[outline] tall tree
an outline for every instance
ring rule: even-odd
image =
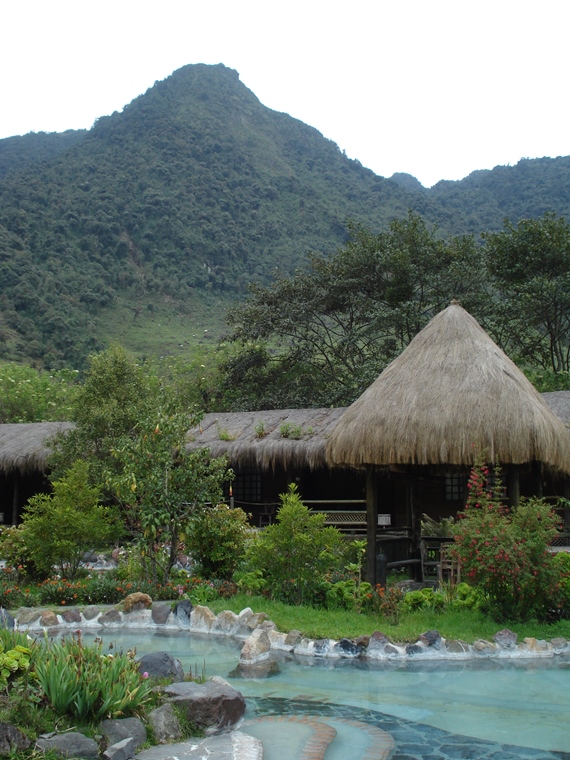
[[[381,369],[401,351],[434,314],[446,306],[452,298],[460,298],[465,306],[472,309],[483,302],[482,254],[471,236],[443,240],[420,216],[410,212],[405,220],[392,220],[388,232],[373,234],[358,225],[349,225],[350,240],[332,256],[316,253],[312,255],[308,265],[290,278],[281,278],[269,287],[256,287],[247,302],[231,311],[228,319],[236,325],[230,339],[240,349],[225,365],[225,383],[236,406],[313,405],[350,402],[371,382]],[[235,387],[241,387],[242,395],[236,399]]]
[[[503,232],[484,234],[489,271],[496,279],[503,297],[502,307],[505,315],[512,325],[517,325],[523,329],[512,330],[509,339],[518,355],[526,362],[539,365],[556,373],[570,371],[570,223],[550,212],[539,219],[523,219],[515,226],[509,221],[505,220]]]
[[[155,411],[139,422],[136,436],[126,436],[118,441],[112,453],[119,467],[109,474],[107,485],[120,501],[128,528],[138,542],[146,572],[153,581],[166,582],[178,555],[181,536],[192,515],[208,504],[216,504],[222,499],[222,483],[232,476],[224,458],[210,458],[209,451],[202,449],[190,452],[185,449],[187,430],[198,422],[198,418],[183,413],[171,414]]]

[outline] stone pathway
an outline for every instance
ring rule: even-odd
[[[165,745],[157,745],[136,755],[137,760],[263,760],[263,748],[261,742],[255,738],[240,731],[235,732],[205,738],[205,739]]]

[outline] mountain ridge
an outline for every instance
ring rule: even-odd
[[[520,212],[532,216],[547,210],[569,216],[570,158],[525,160],[514,166],[473,173],[457,183],[441,182],[428,190],[409,174],[383,178],[343,154],[334,142],[323,137],[319,131],[284,113],[267,109],[228,66],[197,64],[184,66],[115,113],[97,119],[91,130],[0,139],[0,358],[38,361],[46,366],[81,365],[87,353],[102,347],[98,336],[102,319],[120,302],[129,305],[140,320],[153,318],[156,305],[189,316],[203,293],[240,298],[253,281],[270,282],[277,272],[291,274],[311,250],[332,251],[347,240],[347,218],[376,232],[411,209],[439,227],[442,235],[480,232],[501,228],[504,217]],[[543,190],[531,204],[537,186]]]

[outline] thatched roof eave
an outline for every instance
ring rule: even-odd
[[[212,456],[227,456],[230,466],[246,469],[265,470],[274,470],[278,467],[288,469],[308,467],[313,470],[326,465],[325,449],[328,437],[343,412],[343,408],[298,409],[291,409],[254,412],[210,413],[203,418],[200,425],[189,431],[188,449],[209,448]]]
[[[7,474],[14,472],[24,475],[39,471],[44,473],[47,469],[48,458],[51,452],[46,443],[59,432],[64,432],[74,427],[73,423],[65,422],[44,422],[42,423],[16,423],[0,425],[0,472]]]

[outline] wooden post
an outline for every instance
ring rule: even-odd
[[[367,520],[367,547],[366,580],[374,586],[377,582],[376,575],[376,539],[378,514],[376,471],[373,466],[368,466],[366,473],[366,498]]]
[[[19,476],[17,472],[14,472],[13,500],[12,507],[12,524],[15,525],[18,523],[18,484]]]
[[[542,480],[543,476],[542,469],[542,463],[537,461],[538,462],[533,462],[533,472],[535,484],[535,495],[539,498],[543,498],[543,484]]]
[[[507,472],[507,489],[508,503],[509,507],[514,508],[518,507],[520,496],[520,473],[518,465],[509,465]]]

